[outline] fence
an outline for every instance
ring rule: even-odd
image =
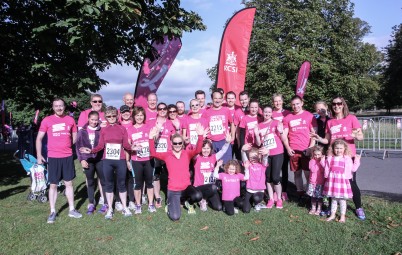
[[[356,148],[365,151],[379,151],[383,152],[383,159],[388,156],[388,152],[393,151],[402,152],[402,129],[401,124],[402,120],[402,116],[396,116],[388,117],[381,116],[377,117],[358,117],[360,123],[362,127],[364,138],[362,141],[356,141]]]

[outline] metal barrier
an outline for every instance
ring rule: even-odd
[[[383,151],[383,159],[387,156],[388,158],[388,152],[393,151],[402,152],[402,116],[394,116],[390,117],[386,116],[380,116],[376,117],[357,117],[362,127],[364,138],[362,141],[355,141],[356,145],[356,148],[362,150],[362,152],[367,151]]]

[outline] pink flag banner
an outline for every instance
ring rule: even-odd
[[[180,38],[174,38],[170,41],[166,35],[163,43],[153,43],[153,47],[157,50],[158,55],[152,63],[151,60],[147,58],[144,61],[138,76],[137,82],[134,94],[135,96],[135,105],[140,106],[147,107],[147,97],[149,93],[156,93],[164,78],[170,68],[176,57],[181,48],[182,44]]]
[[[296,95],[301,96],[299,97],[303,98],[306,90],[306,85],[310,71],[311,64],[307,61],[305,61],[301,66],[298,73],[296,88]]]
[[[39,113],[41,111],[37,110],[36,110],[33,121],[36,126],[37,124]]]
[[[222,88],[226,92],[231,91],[235,92],[238,98],[239,93],[244,90],[248,53],[251,34],[253,26],[256,9],[255,7],[251,7],[242,9],[232,16],[225,29],[222,37],[218,62],[217,77],[216,79],[218,88]]]

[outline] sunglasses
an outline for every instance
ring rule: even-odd
[[[168,109],[166,108],[159,108],[156,110],[161,111],[166,111]]]
[[[173,111],[169,111],[169,113],[176,113],[178,111],[175,110]]]
[[[341,106],[344,104],[341,102],[332,102],[332,106],[338,105],[336,106]]]
[[[182,142],[172,142],[173,145],[182,145],[184,143]]]
[[[108,118],[116,118],[118,116],[116,115],[109,115],[104,117]]]
[[[191,107],[196,107],[200,105],[198,104],[193,104],[195,105],[191,105]]]
[[[102,103],[104,101],[100,100],[93,100],[92,103]]]

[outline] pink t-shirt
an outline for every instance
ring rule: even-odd
[[[51,115],[44,118],[40,126],[39,131],[47,133],[48,142],[47,143],[48,153],[48,157],[55,158],[63,158],[68,157],[72,155],[72,134],[77,132],[77,127],[73,118],[68,116],[59,117],[55,115]]]
[[[213,141],[220,141],[225,140],[225,134],[228,129],[229,123],[232,123],[232,121],[229,109],[225,107],[221,107],[220,109],[216,110],[215,108],[211,108],[206,111],[203,115],[202,117],[206,119],[209,124],[210,132],[208,136],[208,138],[212,140]]]
[[[258,124],[262,145],[262,146],[267,148],[270,150],[269,155],[272,156],[276,155],[281,154],[284,152],[284,148],[281,140],[279,131],[277,129],[279,122],[278,120],[272,120],[269,122],[262,122]]]
[[[336,139],[341,138],[345,140],[348,144],[352,153],[352,157],[356,155],[356,149],[354,141],[354,138],[350,135],[352,134],[352,130],[355,129],[361,128],[361,126],[358,120],[355,115],[353,115],[349,114],[348,116],[342,119],[332,119],[328,120],[325,132],[330,134],[331,136],[331,143]]]
[[[171,135],[175,133],[177,131],[176,130],[172,123],[169,119],[165,119],[167,121],[163,122],[162,127],[160,131],[159,137],[156,142],[155,144],[156,148],[156,152],[160,152],[163,153],[171,150],[171,144],[170,139]],[[151,128],[157,125],[157,119],[155,119],[150,121],[146,124]]]
[[[240,110],[242,113],[241,107],[240,107],[236,105],[234,105],[233,108],[226,107],[229,109],[230,113],[230,114],[232,118],[233,123],[235,123],[235,125],[239,125],[237,124],[239,123],[236,124],[235,119],[235,115],[236,111]]]
[[[188,124],[186,124],[188,116],[184,114],[183,115],[179,116],[181,115],[177,115],[177,117],[180,122],[180,128],[181,130],[187,127],[185,126]]]
[[[290,114],[286,116],[283,120],[284,129],[288,128],[288,135],[289,143],[290,147],[294,150],[302,151],[308,148],[310,144],[310,133],[312,128],[316,128],[317,126],[316,118],[309,112],[304,110],[301,114]]]
[[[132,128],[133,124],[131,120],[130,122],[126,123],[122,123],[121,121],[121,126],[123,126],[127,131],[131,126]]]
[[[88,114],[92,111],[93,111],[92,109],[89,109],[82,111],[79,116],[77,127],[80,128],[81,128],[86,124],[88,123]],[[106,122],[105,115],[104,117],[104,112],[98,112],[99,114],[99,123]]]
[[[146,123],[151,122],[149,121],[153,121],[155,120],[157,116],[157,112],[156,110],[154,111],[151,110],[147,107],[145,107],[146,119]]]
[[[258,126],[259,120],[258,116],[257,115],[255,116],[245,115],[240,122],[239,128],[245,128],[245,143],[251,143],[255,144],[254,127],[257,126]]]
[[[150,128],[147,124],[143,124],[143,125],[137,128],[136,127],[132,125],[127,131],[129,140],[131,141],[131,144],[135,144],[135,145],[139,144],[142,148],[138,151],[134,151],[131,156],[132,161],[145,161],[150,159],[149,140],[149,132]]]
[[[201,124],[204,128],[207,128],[208,126],[207,120],[203,118],[195,119],[190,116],[187,119],[185,128],[186,130],[186,136],[190,138],[190,144],[195,145],[196,145],[198,139],[198,135],[196,131],[196,127],[197,123]]]
[[[288,110],[283,109],[278,111],[273,111],[272,114],[272,118],[279,121],[280,122],[282,122],[283,118],[292,113]]]
[[[203,185],[210,184],[215,182],[214,173],[213,175],[214,170],[214,166],[216,162],[216,154],[213,154],[212,156],[206,157],[199,155],[196,157],[194,167],[194,185],[195,187]]]
[[[245,114],[240,106],[239,109],[238,107],[235,111],[234,118],[234,123],[236,126],[240,126],[239,125],[242,119],[245,115]]]
[[[244,180],[244,175],[240,173],[231,175],[226,173],[219,173],[219,177],[218,177],[222,182],[222,200],[225,201],[233,201],[236,197],[240,196],[240,181]]]
[[[309,168],[310,172],[309,181],[310,184],[314,184],[323,185],[324,183],[325,178],[324,177],[325,167],[324,169],[323,163],[325,166],[325,158],[323,158],[322,161],[314,159],[311,159],[309,162]]]
[[[265,166],[260,163],[251,163],[249,169],[249,178],[247,181],[246,187],[247,189],[256,190],[265,190],[266,186],[266,178],[265,173],[267,166]]]

